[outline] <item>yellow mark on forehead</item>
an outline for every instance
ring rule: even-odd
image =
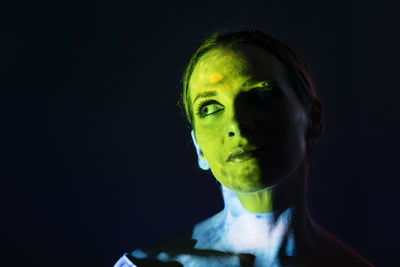
[[[223,77],[220,73],[211,73],[209,76],[209,82],[212,84],[219,82]]]

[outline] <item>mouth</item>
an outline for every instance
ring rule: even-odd
[[[226,161],[236,163],[245,161],[249,160],[258,156],[265,151],[265,149],[257,148],[245,148],[240,147],[236,148],[231,152]]]

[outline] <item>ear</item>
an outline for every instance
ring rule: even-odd
[[[318,99],[314,98],[310,100],[310,108],[308,116],[309,116],[309,122],[307,130],[307,138],[310,139],[316,139],[320,137],[323,133],[324,129],[324,123],[323,116],[322,105]]]
[[[200,168],[204,170],[208,170],[209,169],[209,165],[207,160],[205,158],[202,151],[201,150],[197,142],[194,131],[192,129],[191,134],[192,138],[196,151],[198,158],[198,164]]]

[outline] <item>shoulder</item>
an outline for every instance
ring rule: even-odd
[[[182,251],[190,249],[190,247],[193,247],[193,243],[190,238],[191,234],[191,228],[190,230],[185,231],[170,238],[154,244],[151,246],[144,248],[137,249],[132,252],[124,254],[117,262],[114,266],[115,267],[154,266],[182,266],[176,259],[176,255],[182,254]]]
[[[219,225],[221,215],[218,214],[198,223],[192,227],[171,237],[156,243],[148,247],[144,248],[138,249],[130,253],[125,254],[120,260],[124,265],[115,265],[114,267],[149,266],[186,266],[186,264],[195,262],[198,266],[204,266],[211,263],[223,266],[239,266],[243,259],[239,256],[232,253],[215,250],[210,246],[206,246],[215,241],[212,237]]]
[[[191,239],[192,228],[187,230],[180,233],[169,238],[156,243],[148,247],[144,248],[137,249],[130,253],[126,253],[115,263],[114,267],[122,267],[145,266],[163,266],[167,264],[166,266],[183,266],[174,260],[168,255],[174,255],[178,251],[192,247],[194,242]]]
[[[129,258],[127,255],[128,254],[124,254],[114,265],[114,267],[132,267],[136,266]]]
[[[216,232],[222,227],[222,221],[224,214],[219,212],[218,214],[206,219],[183,231],[159,242],[155,243],[149,247],[143,248],[135,251],[131,253],[133,255],[142,256],[146,255],[151,256],[157,255],[162,252],[172,253],[185,252],[200,248],[205,249],[209,249],[212,247],[205,245],[212,243]]]

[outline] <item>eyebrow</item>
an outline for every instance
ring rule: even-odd
[[[217,92],[215,91],[205,91],[207,92],[200,93],[196,96],[193,102],[194,103],[195,103],[197,99],[210,97],[218,95],[217,94]]]
[[[249,79],[244,83],[242,85],[243,88],[247,88],[255,85],[256,84],[263,82],[267,82],[268,84],[273,85],[275,84],[275,81],[272,79],[264,77],[253,77]]]
[[[246,88],[253,86],[258,83],[265,81],[269,84],[274,85],[275,83],[273,79],[271,79],[264,77],[253,77],[244,82],[241,87]],[[216,91],[205,91],[207,92],[200,93],[196,96],[193,102],[194,104],[197,100],[197,99],[210,97],[218,95]]]

